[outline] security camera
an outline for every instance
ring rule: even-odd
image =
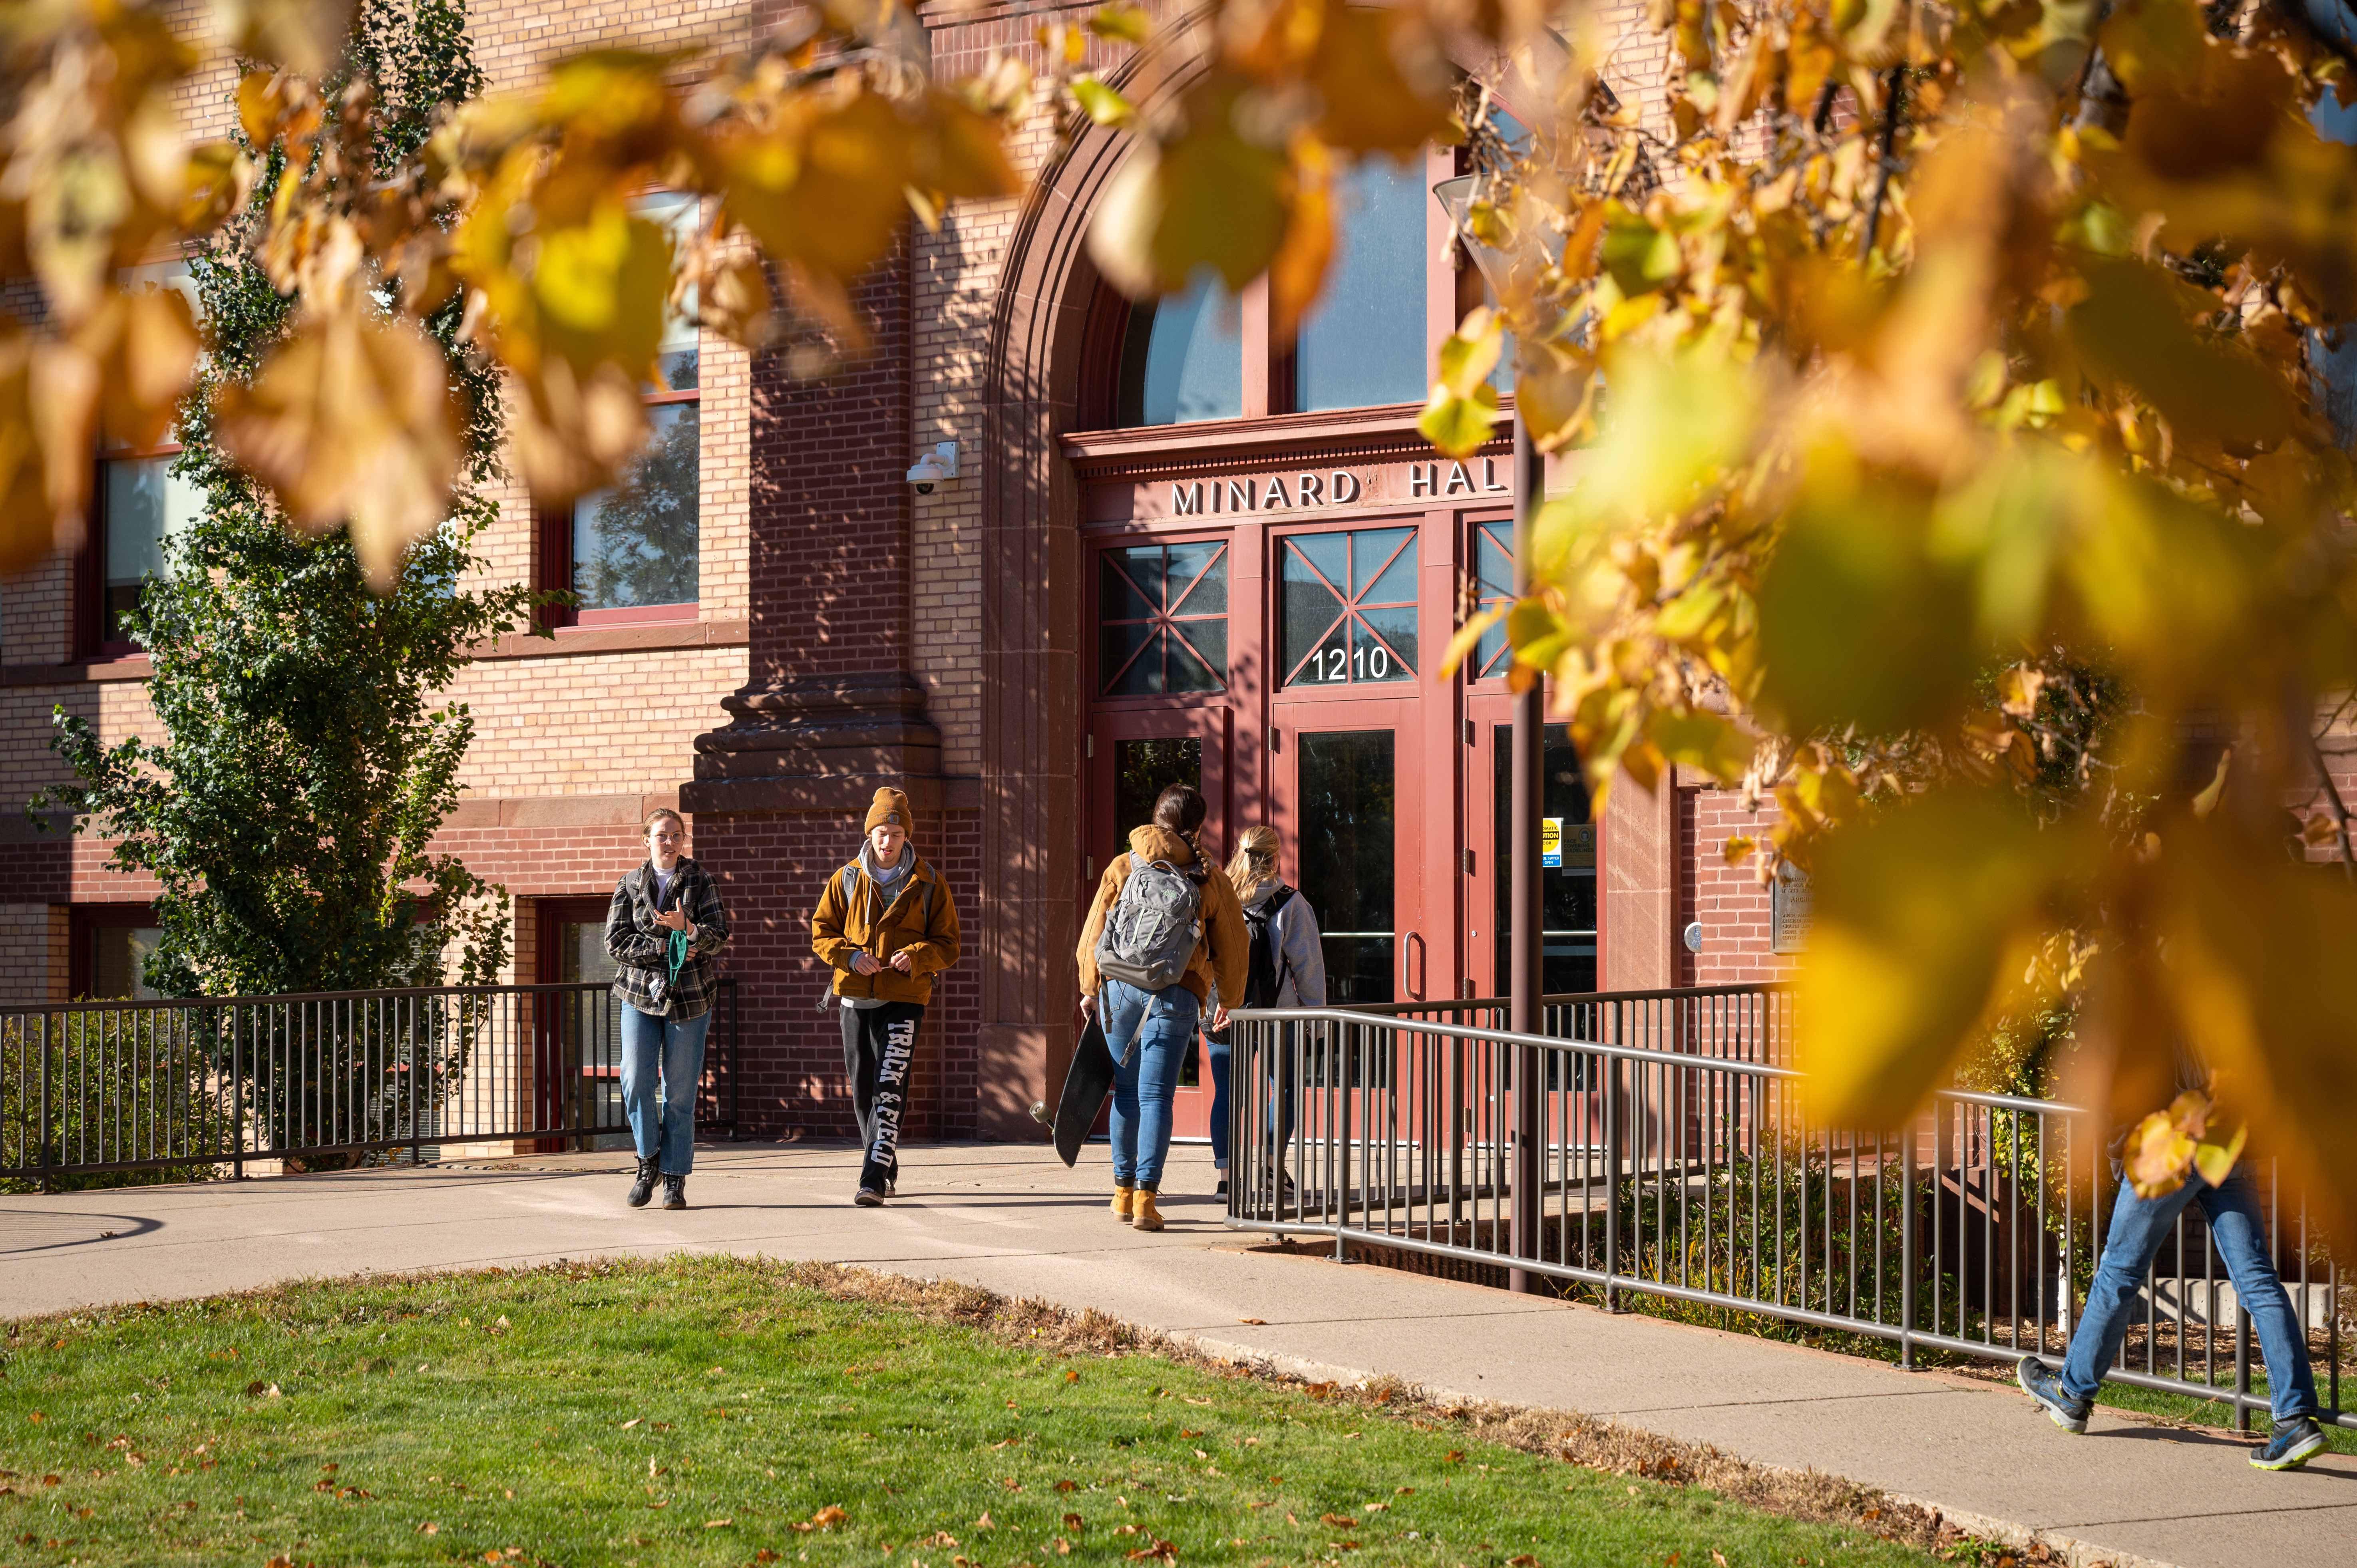
[[[938,443],[931,453],[924,456],[906,472],[906,481],[920,495],[931,494],[937,485],[954,480],[958,476],[958,444],[954,441]]]

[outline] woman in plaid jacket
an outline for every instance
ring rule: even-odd
[[[711,875],[681,853],[686,835],[682,817],[668,809],[656,811],[645,823],[649,860],[619,879],[612,897],[605,936],[606,950],[618,967],[611,992],[621,1005],[621,1090],[638,1156],[638,1170],[627,1200],[634,1208],[648,1203],[658,1173],[663,1177],[665,1209],[684,1209],[684,1178],[693,1167],[694,1102],[716,988],[714,960],[731,936],[729,919]]]

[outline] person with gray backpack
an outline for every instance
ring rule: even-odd
[[[1083,1014],[1097,1012],[1115,1069],[1111,1124],[1114,1184],[1112,1216],[1142,1230],[1160,1230],[1165,1223],[1156,1203],[1172,1135],[1174,1093],[1202,1010],[1214,987],[1228,996],[1244,994],[1250,943],[1233,887],[1202,852],[1199,836],[1208,811],[1202,795],[1191,787],[1173,784],[1157,799],[1152,822],[1131,832],[1128,851],[1107,865],[1077,946]],[[1214,1028],[1225,1026],[1226,1008],[1219,1007],[1211,1021]]]

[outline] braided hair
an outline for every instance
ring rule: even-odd
[[[1176,783],[1166,788],[1157,800],[1152,817],[1154,824],[1174,832],[1187,842],[1200,864],[1205,860],[1199,836],[1208,815],[1208,806],[1202,794],[1193,787],[1183,783]]]

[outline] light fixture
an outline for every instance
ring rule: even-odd
[[[1542,228],[1536,235],[1518,233],[1512,250],[1501,250],[1476,237],[1468,221],[1484,176],[1467,175],[1437,183],[1431,190],[1442,206],[1463,249],[1480,271],[1494,301],[1502,301],[1512,294],[1528,292],[1539,274],[1560,259],[1566,243],[1565,236],[1552,228]]]
[[[955,481],[959,471],[959,445],[954,441],[937,443],[931,453],[925,455],[906,472],[906,481],[920,495],[931,494],[937,486]]]

